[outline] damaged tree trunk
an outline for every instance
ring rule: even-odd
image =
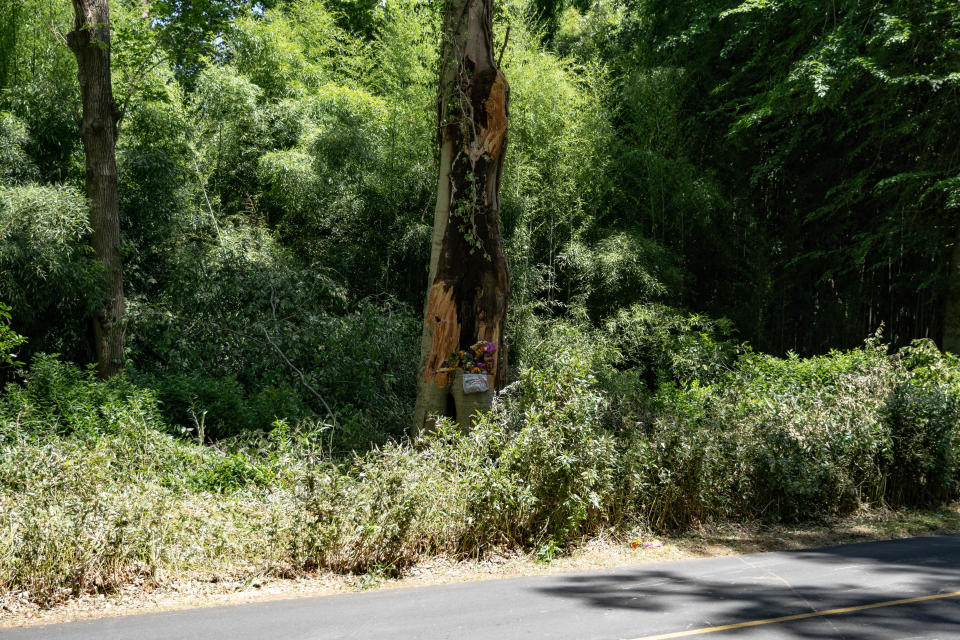
[[[494,56],[492,30],[492,0],[446,0],[438,95],[438,141],[440,148],[440,168],[418,381],[418,389],[414,420],[414,432],[432,425],[432,416],[455,415],[448,409],[453,373],[442,369],[450,354],[480,341],[492,342],[497,348],[488,371],[491,387],[497,389],[504,385],[506,368],[504,325],[509,295],[509,274],[499,230],[500,199],[499,194],[507,134],[509,88]]]
[[[93,328],[98,374],[104,379],[122,370],[124,351],[124,300],[121,257],[119,250],[120,237],[118,205],[118,181],[115,154],[117,127],[120,116],[112,95],[109,0],[73,0],[75,15],[75,29],[68,34],[67,41],[77,60],[82,104],[82,118],[80,128],[86,159],[85,179],[87,196],[90,202],[91,243],[95,254],[104,267],[106,276],[105,303],[93,312]]]

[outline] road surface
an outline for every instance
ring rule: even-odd
[[[1,640],[389,640],[478,639],[639,640],[750,638],[761,640],[818,639],[881,640],[960,640],[960,534],[848,545],[795,552],[768,553],[646,565],[593,572],[484,581],[147,614],[1,631]]]

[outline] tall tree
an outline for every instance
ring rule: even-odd
[[[120,113],[115,103],[112,91],[110,35],[109,0],[73,0],[75,15],[74,30],[68,34],[67,41],[78,62],[78,78],[81,91],[82,113],[80,132],[84,147],[86,161],[85,182],[90,206],[91,242],[96,256],[105,268],[106,287],[104,304],[94,311],[93,324],[98,375],[105,378],[119,372],[123,366],[124,343],[124,300],[121,257],[119,250],[120,237],[118,205],[118,181],[115,153],[115,144]]]
[[[432,415],[446,415],[453,375],[443,369],[450,353],[484,340],[497,346],[489,372],[494,389],[503,385],[506,369],[504,325],[509,294],[509,274],[499,230],[500,204],[499,194],[507,134],[509,87],[495,57],[492,30],[492,0],[448,0],[445,4],[439,80],[438,105],[439,181],[435,213],[414,422],[415,432],[429,425]]]

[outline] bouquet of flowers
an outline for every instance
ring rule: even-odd
[[[493,342],[481,341],[464,350],[454,351],[449,357],[446,363],[445,370],[463,369],[466,373],[490,373],[490,368],[493,366],[492,359],[488,363],[487,358],[493,354],[496,350],[496,346]]]

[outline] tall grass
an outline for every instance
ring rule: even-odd
[[[746,355],[710,383],[665,384],[656,392],[622,395],[631,372],[612,369],[604,350],[560,338],[542,345],[540,363],[520,370],[519,379],[468,433],[446,422],[434,433],[346,458],[329,456],[330,428],[325,423],[277,424],[272,431],[210,445],[169,433],[152,394],[121,380],[100,383],[87,373],[48,357],[34,361],[27,383],[6,389],[0,410],[0,591],[21,591],[37,602],[50,603],[84,592],[113,589],[130,581],[299,574],[309,570],[395,573],[434,553],[473,558],[501,548],[561,550],[606,530],[646,526],[662,531],[720,519],[803,521],[848,513],[863,505],[937,503],[957,498],[960,377],[956,359],[922,343],[890,357],[878,344],[812,359]]]

